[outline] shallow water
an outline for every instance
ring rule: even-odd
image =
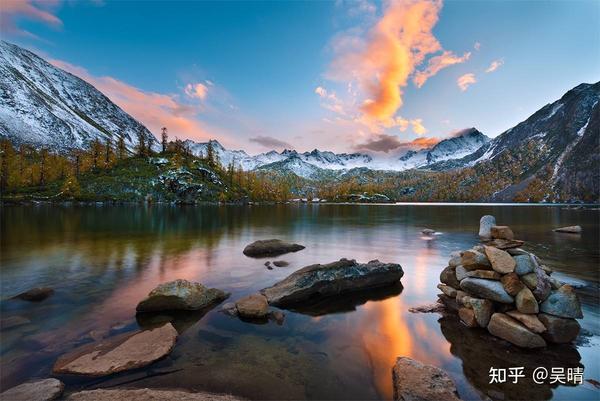
[[[599,399],[600,390],[588,381],[579,386],[532,384],[531,373],[535,367],[584,367],[584,379],[600,381],[599,266],[600,262],[599,211],[590,209],[574,210],[558,206],[372,205],[287,205],[240,207],[218,206],[181,207],[105,206],[88,207],[46,206],[5,206],[0,209],[1,317],[24,316],[32,323],[1,332],[0,386],[5,389],[34,377],[48,377],[56,357],[79,345],[100,338],[171,320],[181,334],[172,355],[146,368],[101,379],[87,379],[63,376],[68,392],[88,388],[122,385],[133,387],[170,387],[231,393],[253,399],[388,399],[392,397],[391,369],[397,356],[408,356],[445,369],[453,378],[463,399]],[[521,240],[556,272],[556,277],[577,285],[583,305],[582,334],[574,345],[553,346],[541,351],[524,351],[488,336],[485,330],[467,330],[452,316],[410,313],[407,308],[436,301],[438,277],[453,250],[466,249],[477,243],[478,220],[482,214],[495,214],[498,223],[509,225]],[[402,264],[405,272],[402,285],[325,301],[287,314],[283,325],[249,323],[221,314],[218,307],[206,313],[192,313],[135,320],[135,305],[157,284],[181,277],[232,292],[230,301],[275,283],[300,267],[337,260],[344,257],[364,262],[374,259]],[[278,257],[291,265],[269,270],[263,264],[267,259],[251,259],[242,254],[243,247],[256,239],[279,238],[305,244],[306,250]],[[527,377],[514,384],[489,384],[489,368],[524,366]],[[33,286],[52,286],[57,293],[37,304],[6,299]],[[584,228],[581,235],[553,233],[551,228],[579,224]],[[424,228],[433,228],[442,234],[429,241],[419,233]]]

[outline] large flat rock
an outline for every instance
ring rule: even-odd
[[[246,246],[242,252],[247,256],[255,257],[272,256],[276,256],[291,252],[296,252],[306,248],[302,245],[287,242],[277,239],[270,239],[266,240],[258,240]]]
[[[574,289],[569,285],[564,285],[555,291],[551,291],[550,295],[546,299],[540,306],[540,311],[552,315],[565,318],[575,318],[579,319],[583,317],[580,303]]]
[[[420,362],[407,357],[399,357],[396,362],[393,368],[393,379],[394,401],[455,401],[460,400],[455,385],[446,372],[436,367],[429,365],[425,365]]]
[[[241,401],[244,399],[226,394],[215,394],[203,392],[191,392],[175,390],[162,390],[143,388],[145,389],[115,389],[107,390],[101,389],[78,392],[70,395],[67,399],[69,401],[176,401]]]
[[[59,380],[52,378],[34,381],[21,384],[6,391],[0,394],[0,400],[5,401],[50,401],[58,399],[62,393],[65,385]]]
[[[546,346],[546,343],[541,336],[531,331],[518,321],[503,313],[494,313],[491,318],[487,328],[490,333],[520,347],[527,348],[537,348]]]
[[[499,281],[476,278],[466,278],[461,281],[461,288],[465,291],[478,297],[483,298],[502,303],[506,303],[509,304],[514,302],[514,298],[506,292],[503,286]]]
[[[177,332],[171,324],[167,323],[161,327],[150,330],[139,331],[125,334],[82,346],[65,355],[58,359],[53,368],[53,373],[64,374],[70,374],[90,376],[103,376],[127,370],[139,368],[148,365],[170,353],[174,346],[177,338]]]
[[[217,303],[227,298],[229,294],[221,290],[213,288],[208,288],[199,283],[180,279],[161,284],[151,291],[146,298],[138,304],[136,310],[139,312],[150,312],[174,310],[198,310],[213,306]]]
[[[392,263],[383,263],[375,260],[365,264],[358,263],[354,260],[341,259],[339,261],[327,264],[318,264],[307,266],[295,272],[283,280],[270,287],[260,290],[271,305],[286,306],[300,303],[314,297],[338,295],[347,292],[390,285],[399,281],[404,274],[401,265]]]

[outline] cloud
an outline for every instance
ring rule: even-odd
[[[472,73],[468,73],[461,76],[457,79],[457,84],[461,90],[462,91],[466,91],[469,86],[477,82],[477,81],[474,74]]]
[[[264,147],[270,149],[278,149],[282,148],[289,149],[293,149],[292,145],[286,142],[273,137],[262,135],[258,135],[260,136],[253,137],[248,140],[251,142],[258,143]]]
[[[186,95],[189,97],[193,98],[197,98],[203,100],[205,99],[208,93],[208,86],[202,83],[191,83],[187,84],[184,90]]]
[[[37,2],[29,0],[3,0],[0,15],[0,31],[6,34],[17,36],[24,36],[39,39],[36,35],[17,26],[18,19],[27,19],[39,21],[53,28],[62,28],[63,22],[47,8],[57,5],[55,1]]]
[[[428,130],[423,126],[422,122],[422,119],[418,118],[420,119],[414,119],[410,121],[413,130],[416,134],[421,135],[425,134]]]
[[[345,113],[343,101],[338,98],[335,92],[331,92],[327,91],[324,87],[319,86],[313,91],[322,99],[321,106],[325,108],[338,114],[345,115]]]
[[[197,118],[198,107],[180,102],[177,95],[144,91],[117,79],[107,76],[96,77],[83,68],[61,60],[49,59],[50,63],[77,76],[91,84],[107,96],[116,104],[143,124],[154,133],[159,133],[161,127],[166,126],[173,135],[198,140],[205,140],[212,137],[204,126]]]
[[[355,149],[359,151],[371,151],[388,153],[392,151],[399,151],[414,150],[428,148],[436,144],[440,141],[438,138],[417,138],[411,141],[402,141],[397,136],[385,134],[380,134],[356,146]]]
[[[504,64],[504,63],[503,59],[497,59],[499,60],[494,60],[490,65],[485,71],[486,73],[490,73],[495,71]]]
[[[361,90],[354,95],[362,99],[355,102],[359,113],[379,124],[388,125],[390,120],[395,118],[396,112],[403,106],[403,91],[412,76],[416,86],[422,86],[426,80],[444,68],[468,60],[470,53],[459,56],[450,51],[444,50],[432,31],[437,22],[442,5],[442,0],[404,0],[387,2],[382,16],[366,31],[361,27],[356,27],[337,35],[330,44],[335,56],[325,77],[335,81],[356,82]]]
[[[473,46],[476,51],[479,51],[481,47],[481,43],[477,41],[473,44],[475,45]]]
[[[470,58],[471,53],[467,52],[460,56],[455,55],[452,51],[444,51],[441,55],[435,56],[429,59],[427,68],[421,71],[417,71],[414,75],[413,80],[415,84],[418,88],[422,87],[425,82],[431,77],[437,74],[442,69],[458,63],[463,63]]]

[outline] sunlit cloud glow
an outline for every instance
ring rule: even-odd
[[[493,60],[489,67],[485,70],[486,73],[490,73],[495,71],[504,64],[504,61],[502,60],[503,59]]]
[[[55,1],[40,2],[36,2],[28,0],[4,0],[0,9],[0,31],[6,34],[18,36],[23,36],[38,39],[36,35],[17,26],[17,20],[21,18],[39,21],[53,28],[61,28],[63,23],[48,7],[52,8],[57,5]]]
[[[461,76],[457,79],[457,84],[461,91],[466,91],[470,85],[471,85],[477,82],[475,75],[472,73],[468,73]]]

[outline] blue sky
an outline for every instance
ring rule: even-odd
[[[361,1],[347,2],[162,2],[156,1],[44,2],[8,0],[2,11],[2,38],[30,49],[97,86],[114,101],[157,133],[160,126],[167,125],[172,136],[197,139],[216,138],[227,146],[256,152],[289,146],[305,151],[317,147],[340,151],[371,150],[389,154],[443,138],[460,129],[475,126],[490,137],[498,135],[581,82],[597,82],[600,78],[600,3],[596,1],[459,1],[431,2],[420,0],[386,3]],[[414,77],[436,63],[430,59],[442,55],[453,63],[431,73],[419,88]],[[407,62],[400,54],[404,45],[422,49],[424,56]],[[399,30],[413,22],[427,31],[425,39]],[[487,73],[494,61],[498,67]]]

